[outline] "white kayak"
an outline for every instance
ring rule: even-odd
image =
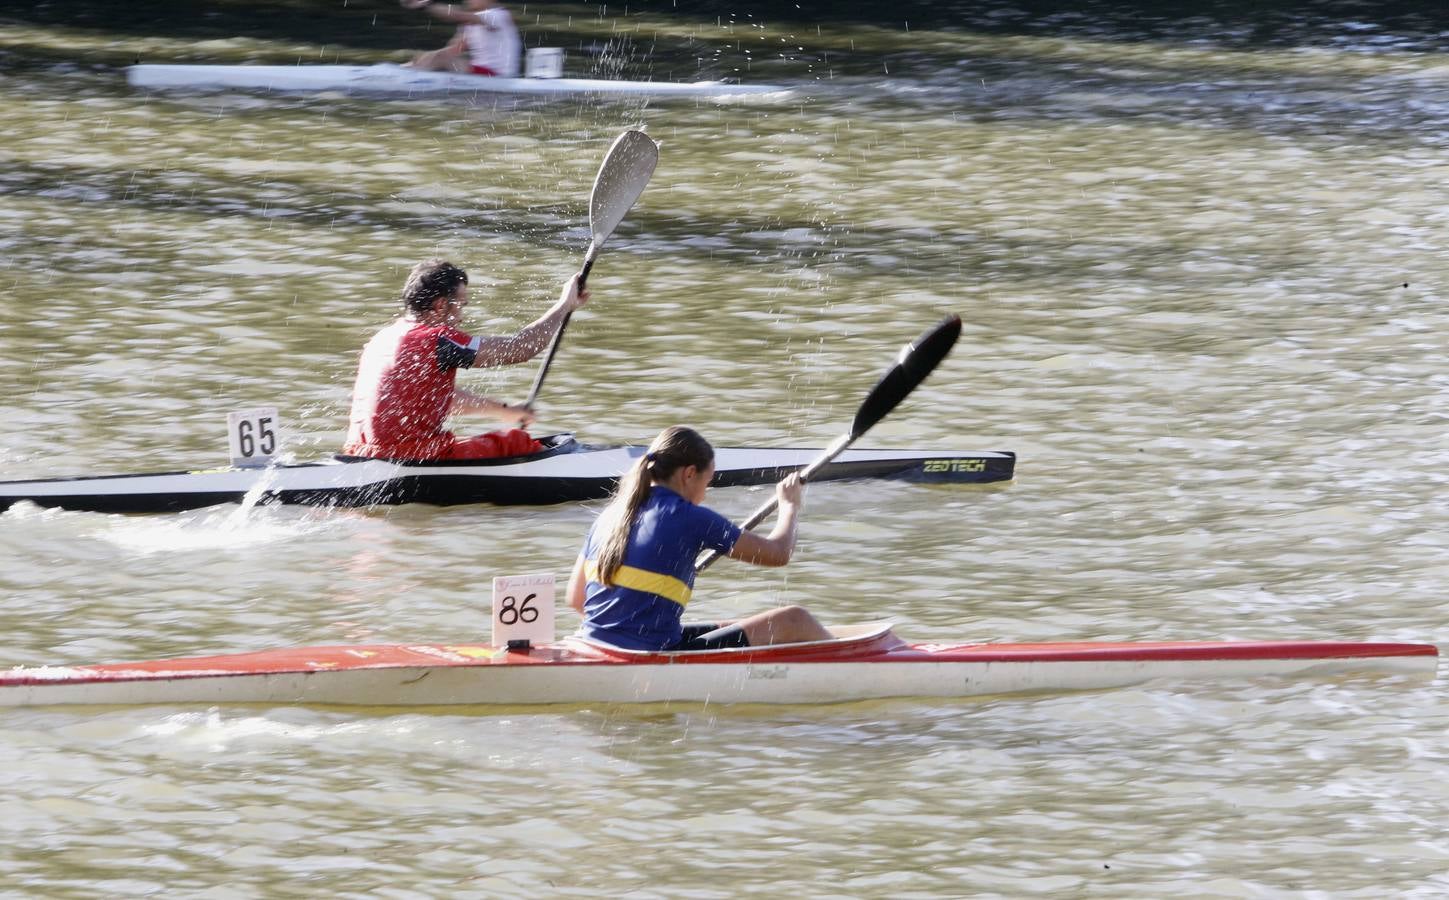
[[[834,640],[754,648],[664,653],[621,650],[572,636],[547,645],[498,648],[482,643],[328,646],[291,648],[230,655],[82,666],[14,668],[0,673],[0,706],[226,703],[409,706],[688,702],[814,704],[903,697],[942,698],[1117,688],[1151,682],[1218,681],[1225,679],[1323,677],[1355,673],[1430,677],[1437,671],[1437,648],[1431,644],[1328,641],[1125,642],[910,644],[896,636],[887,623],[833,627]]]
[[[127,81],[133,87],[149,89],[241,89],[286,92],[335,92],[369,94],[451,94],[502,93],[536,95],[562,95],[575,94],[715,97],[777,93],[787,90],[777,85],[728,83],[723,81],[677,82],[563,78],[506,78],[418,70],[397,64],[382,63],[371,65],[180,65],[146,64],[127,67]]]

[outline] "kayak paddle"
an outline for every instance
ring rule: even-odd
[[[658,161],[658,145],[640,130],[626,130],[614,141],[606,155],[596,176],[589,202],[589,219],[592,238],[578,277],[580,290],[584,285],[596,258],[608,238],[641,194],[650,179]],[[553,338],[523,406],[532,409],[559,345],[572,313],[566,313]]]
[[[800,471],[802,480],[807,481],[887,415],[927,377],[948,354],[959,337],[962,325],[959,315],[951,315],[901,350],[896,363],[871,390],[857,411],[849,431],[830,444],[820,456]],[[770,500],[754,512],[740,527],[746,530],[752,529],[776,509],[778,501],[773,495]],[[708,568],[722,554],[712,550],[695,566],[696,575]]]

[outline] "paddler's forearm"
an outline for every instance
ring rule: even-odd
[[[570,308],[565,301],[561,298],[549,311],[515,335],[513,339],[518,343],[525,354],[520,361],[526,361],[536,356],[546,348],[561,325]]]
[[[533,421],[533,414],[524,407],[502,403],[460,388],[455,388],[451,412],[458,414],[488,415],[504,421],[528,424]]]
[[[427,0],[427,2],[415,3],[403,3],[404,6],[414,9],[418,9],[437,19],[458,24],[473,24],[478,21],[477,17],[460,4],[456,10],[454,4],[434,2]]]
[[[748,531],[742,533],[734,546],[727,555],[739,561],[769,567],[778,567],[787,565],[793,554],[796,542],[797,526],[800,507],[795,503],[780,505],[775,526],[767,536]]]
[[[549,312],[512,336],[482,338],[473,367],[510,365],[528,361],[538,355],[547,345],[563,320],[566,307],[561,303],[555,305]]]
[[[559,298],[549,311],[511,337],[482,339],[474,366],[496,366],[514,364],[528,361],[544,350],[563,323],[566,315],[581,306],[587,301],[589,294],[578,287],[576,275],[566,283]]]
[[[799,506],[792,504],[780,506],[775,526],[768,538],[782,549],[786,562],[793,554],[797,537],[799,513]]]

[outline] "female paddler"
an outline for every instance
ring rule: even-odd
[[[658,434],[645,455],[622,477],[615,499],[593,524],[572,572],[567,591],[570,605],[584,617],[582,632],[588,638],[626,649],[652,651],[714,649],[830,639],[830,633],[802,606],[776,608],[732,623],[682,624],[682,615],[692,593],[695,560],[703,550],[715,550],[740,561],[767,566],[784,566],[792,556],[805,484],[795,474],[776,485],[779,509],[776,525],[767,537],[743,530],[721,515],[701,505],[715,469],[713,448],[696,430],[675,425]]]

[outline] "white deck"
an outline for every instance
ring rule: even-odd
[[[127,68],[127,82],[134,87],[152,89],[245,89],[290,92],[328,92],[392,94],[504,93],[536,95],[569,94],[677,96],[710,97],[778,93],[788,90],[776,85],[740,84],[708,81],[691,83],[559,78],[506,78],[414,70],[405,66],[384,63],[367,66],[325,65],[301,66],[251,65],[136,65]]]

